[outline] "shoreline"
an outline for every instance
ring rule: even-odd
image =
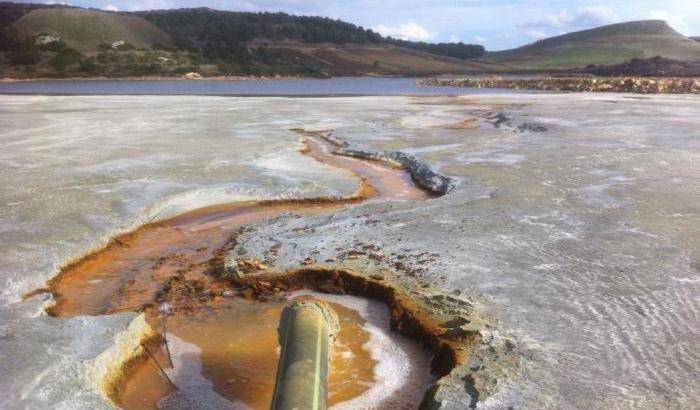
[[[700,94],[700,77],[649,77],[631,76],[609,77],[593,77],[573,76],[571,77],[550,77],[516,78],[493,77],[479,78],[426,78],[417,80],[417,84],[423,86],[441,86],[475,88],[497,88],[521,90],[535,90],[557,92],[601,92],[651,94]]]
[[[60,77],[43,77],[21,78],[6,77],[0,78],[0,83],[30,82],[51,81],[61,82],[76,81],[185,81],[266,81],[299,80],[309,79],[318,80],[328,80],[336,78],[352,77],[361,78],[429,78],[429,75],[411,74],[412,73],[400,74],[393,74],[381,75],[370,73],[358,73],[333,76],[324,76],[284,75],[263,76],[241,75],[229,75],[201,76],[197,78],[188,78],[184,75],[172,76],[144,76],[122,77],[92,76]]]
[[[196,79],[191,79],[180,76],[148,76],[126,77],[115,77],[93,76],[91,77],[59,77],[13,78],[9,77],[1,78],[0,83],[34,82],[51,81],[62,82],[83,81],[87,82],[92,81],[200,81],[204,80],[221,81],[273,81],[312,78],[317,77],[292,76],[279,76],[267,77],[245,76],[220,76],[204,77]]]

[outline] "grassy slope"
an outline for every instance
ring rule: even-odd
[[[546,39],[514,50],[489,53],[486,59],[462,60],[386,44],[313,44],[290,41],[272,42],[270,48],[281,50],[283,54],[306,61],[334,75],[371,73],[378,74],[461,74],[471,72],[505,72],[510,69],[521,70],[525,69],[550,70],[581,67],[591,64],[617,64],[635,57],[652,57],[658,55],[678,60],[689,61],[700,60],[700,43],[680,35],[662,21],[643,21],[617,24]],[[36,35],[42,33],[60,34],[65,43],[84,52],[95,50],[100,43],[109,43],[122,39],[139,48],[150,48],[154,43],[170,44],[169,35],[144,18],[126,14],[62,7],[31,10],[16,21],[13,25],[26,35]],[[253,40],[251,45],[255,46],[261,40]]]
[[[361,45],[353,44],[340,46],[331,44],[309,44],[286,42],[271,44],[270,48],[290,50],[317,61],[328,71],[336,75],[364,73],[389,74],[407,74],[458,73],[479,72],[487,70],[500,71],[500,65],[478,60],[464,60],[431,54],[426,52],[400,47],[385,45]],[[374,66],[376,61],[379,66]]]
[[[546,69],[561,69],[583,67],[589,64],[614,64],[621,63],[635,57],[645,58],[660,55],[664,57],[685,61],[700,61],[700,44],[678,33],[662,21],[650,20],[616,24],[545,39],[516,49],[489,53],[486,57],[495,62],[501,62],[517,68]]]
[[[36,35],[42,33],[58,34],[67,45],[82,51],[88,51],[95,50],[99,44],[104,43],[110,44],[115,41],[123,40],[139,48],[149,48],[155,43],[168,44],[170,40],[168,35],[143,18],[128,16],[118,13],[72,8],[62,8],[58,9],[40,9],[28,12],[13,24],[22,33],[28,35]]]
[[[284,41],[277,44],[271,44],[271,48],[283,50],[321,65],[324,70],[335,75],[372,73],[379,74],[414,74],[463,73],[488,70],[500,71],[498,64],[475,60],[462,60],[411,49],[389,45],[357,44],[340,45],[332,44],[312,44],[289,41]],[[146,19],[141,17],[117,13],[65,7],[67,8],[45,8],[29,11],[12,24],[23,34],[35,36],[41,33],[57,34],[69,46],[84,52],[95,51],[100,43],[110,43],[122,39],[138,48],[150,48],[154,43],[171,44],[168,34]],[[252,45],[257,45],[254,40]]]

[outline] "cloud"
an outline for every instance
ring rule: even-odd
[[[475,36],[474,39],[475,42],[482,44],[486,42],[486,38],[485,38],[481,36]]]
[[[618,21],[619,18],[615,12],[608,7],[602,6],[588,6],[579,8],[572,14],[570,19],[565,26],[576,28],[585,28],[599,26],[613,23]]]
[[[115,12],[120,10],[119,8],[112,4],[109,4],[105,6],[101,9],[108,11],[115,11]]]
[[[524,34],[529,37],[537,40],[542,39],[548,37],[548,33],[544,30],[538,29],[527,29],[523,31]]]
[[[429,31],[422,26],[412,22],[393,27],[382,25],[375,26],[374,30],[384,36],[389,36],[403,40],[422,41],[427,41],[434,40],[438,35],[438,33]]]
[[[451,43],[456,43],[460,42],[460,38],[457,36],[453,34],[449,36],[448,41]]]
[[[532,29],[551,31],[556,29],[559,30],[571,30],[595,27],[612,23],[619,21],[619,17],[611,8],[603,6],[588,6],[584,7],[580,7],[573,11],[563,10],[557,13],[549,14],[538,20],[522,24],[521,27]]]
[[[619,17],[611,8],[603,6],[586,6],[579,7],[574,10],[562,10],[558,12],[547,14],[535,20],[519,24],[517,26],[525,37],[537,40],[574,31],[596,27],[613,23],[619,21]]]
[[[175,8],[173,4],[168,0],[143,0],[135,2],[130,2],[128,9],[134,11],[141,10],[153,10],[164,9]]]

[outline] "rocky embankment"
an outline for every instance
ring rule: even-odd
[[[299,128],[292,130],[302,135],[316,136],[330,143],[335,149],[334,154],[356,158],[370,160],[386,161],[395,165],[399,166],[409,173],[413,181],[422,189],[434,195],[440,196],[449,193],[455,186],[456,181],[450,178],[435,172],[428,166],[411,155],[399,151],[381,152],[352,147],[347,141],[333,134],[329,131],[310,131]]]
[[[700,61],[690,62],[669,59],[658,56],[652,58],[642,59],[638,58],[634,58],[627,62],[614,65],[589,65],[582,72],[596,76],[625,77],[639,77],[656,78],[660,77],[669,78],[677,77],[692,78],[696,78],[700,77]]]
[[[418,85],[487,88],[497,88],[538,90],[572,92],[620,92],[650,94],[660,93],[671,94],[700,94],[700,78],[657,78],[635,77],[573,77],[557,78],[553,77],[541,78],[515,78],[489,77],[487,78],[466,78],[462,79],[430,78],[418,80]]]

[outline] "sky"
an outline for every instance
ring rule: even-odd
[[[691,36],[700,36],[700,0],[614,0],[599,2],[575,0],[398,0],[70,0],[65,3],[76,6],[125,11],[193,7],[207,7],[224,10],[245,11],[280,11],[297,15],[315,15],[344,20],[396,38],[434,42],[453,42],[478,43],[490,50],[497,50],[517,47],[546,37],[617,22],[647,19],[664,19],[680,33]],[[56,1],[33,1],[39,3],[64,3]]]

